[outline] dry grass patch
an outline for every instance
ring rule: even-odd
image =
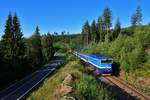
[[[144,75],[144,74],[143,70],[138,71],[140,70],[136,70],[132,73],[128,73],[130,74],[127,76],[128,77],[127,80],[126,80],[126,76],[124,71],[122,70],[120,74],[120,78],[121,78],[127,81],[128,83],[132,85],[136,88],[140,90],[146,94],[150,96],[150,78],[148,76]]]

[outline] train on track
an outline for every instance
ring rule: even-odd
[[[111,57],[109,56],[101,55],[89,54],[78,52],[79,51],[74,51],[73,54],[75,55],[85,62],[93,66],[94,66],[94,72],[95,70],[96,74],[103,75],[112,75],[112,69],[113,61]]]

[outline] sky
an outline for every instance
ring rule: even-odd
[[[36,26],[39,25],[41,34],[44,34],[48,32],[52,33],[55,32],[59,32],[59,33],[63,31],[70,32],[70,34],[80,33],[83,25],[87,19],[91,24],[92,20],[97,20],[98,17],[102,15],[104,8],[109,7],[112,11],[112,13],[113,25],[118,17],[119,18],[121,22],[122,27],[126,27],[130,25],[131,16],[135,11],[135,10],[139,4],[140,5],[142,10],[143,16],[143,24],[146,24],[150,22],[150,8],[149,3],[150,5],[150,0],[0,0],[0,35],[1,37],[4,32],[4,28],[7,17],[10,11],[12,13],[16,12],[19,18],[21,24],[21,28],[23,33],[25,37],[27,37],[31,36],[34,32]]]

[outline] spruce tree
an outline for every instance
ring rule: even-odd
[[[91,38],[91,40],[97,42],[98,41],[96,37],[97,33],[97,29],[95,20],[93,20],[93,21],[90,28]]]
[[[13,25],[12,21],[13,21],[11,13],[7,16],[9,17],[7,18],[5,27],[4,34],[2,37],[2,44],[4,56],[4,59],[8,61],[8,63],[10,63],[14,56],[14,38],[13,29]]]
[[[25,48],[23,40],[23,35],[21,31],[20,24],[19,20],[15,12],[13,19],[13,26],[14,40],[15,44],[14,47],[15,51],[15,55],[17,59],[23,58],[23,57],[25,53]]]
[[[98,33],[96,37],[97,37],[96,41],[97,39],[97,43],[99,41],[103,42],[101,41],[104,41],[105,37],[104,31],[105,25],[104,27],[104,22],[101,16],[98,18],[97,27],[97,29]]]
[[[142,11],[140,6],[138,6],[136,10],[137,21],[137,25],[141,25],[142,19]]]
[[[135,12],[131,17],[131,23],[133,27],[136,26],[137,26],[141,25],[142,19],[142,11],[140,6],[138,6]]]
[[[25,51],[24,50],[24,45],[22,35],[23,37],[22,31],[21,33],[20,23],[18,18],[16,14],[15,13],[13,17],[11,14],[11,12],[8,16],[8,20],[7,18],[5,27],[4,34],[2,37],[2,42],[1,42],[3,53],[3,58],[6,64],[12,68],[11,70],[17,75],[17,74],[19,75],[22,73],[20,73],[22,69],[23,59]]]
[[[111,23],[112,19],[112,14],[110,8],[105,8],[103,12],[103,16],[102,17],[104,24],[104,29],[106,33],[105,38],[105,40],[110,41],[110,39],[112,36],[111,32],[110,34],[110,29],[112,25],[112,21]],[[107,40],[107,38],[108,38],[108,39]]]
[[[116,37],[117,38],[121,31],[121,24],[119,19],[117,19],[114,29],[113,34],[113,41]]]
[[[88,47],[86,46],[90,43],[91,39],[90,26],[88,21],[86,21],[82,29],[82,38],[84,47]]]
[[[102,18],[105,26],[105,30],[109,31],[111,26],[112,26],[111,20],[112,22],[112,16],[110,8],[105,8],[103,12],[103,14]]]
[[[38,66],[39,68],[43,63],[43,57],[42,50],[41,39],[39,27],[37,26],[33,35],[31,38],[31,42],[32,46],[30,54],[33,56],[31,56],[33,60],[33,64]]]

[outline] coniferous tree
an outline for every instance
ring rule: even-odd
[[[14,14],[13,18],[11,14],[8,15],[8,16],[8,20],[7,18],[4,34],[5,33],[2,37],[2,41],[4,52],[5,53],[4,58],[5,58],[10,61],[15,60],[15,62],[12,63],[16,64],[18,61],[16,60],[18,60],[23,57],[25,52],[24,50],[25,46],[24,48],[23,37],[23,35],[21,31],[20,24],[19,20],[16,14]]]
[[[2,45],[3,47],[1,40],[0,42],[0,65],[4,64],[3,63],[3,50]]]
[[[137,21],[137,25],[141,25],[142,19],[142,11],[140,6],[138,6],[136,10]]]
[[[96,40],[97,29],[96,24],[94,19],[93,21],[90,28],[91,37],[92,41],[98,42],[97,41],[99,40]]]
[[[21,31],[20,24],[19,20],[16,14],[15,14],[13,18],[13,30],[15,41],[14,50],[15,48],[15,54],[16,58],[20,59],[21,58],[24,56],[25,52],[25,48],[23,40],[23,35]]]
[[[108,31],[110,30],[110,28],[112,25],[111,20],[112,22],[112,16],[110,8],[105,8],[103,12],[103,14],[102,18],[105,26],[105,30]]]
[[[138,6],[135,12],[131,17],[131,23],[133,27],[136,26],[141,25],[142,19],[142,11],[140,6]]]
[[[42,50],[41,39],[40,32],[38,31],[40,31],[38,26],[37,26],[35,31],[33,35],[30,40],[31,40],[31,46],[29,55],[31,58],[32,60],[33,58],[33,63],[32,61],[33,65],[37,65],[39,68],[43,63],[43,59]]]
[[[82,34],[83,46],[86,47],[88,47],[86,46],[90,43],[91,39],[90,26],[88,22],[89,21],[86,21],[82,29]]]
[[[116,37],[117,38],[121,31],[121,24],[119,19],[117,19],[114,29],[113,34],[113,41]]]
[[[64,42],[64,37],[65,31],[61,32],[62,41]]]
[[[23,69],[23,59],[25,51],[24,48],[25,48],[23,40],[23,35],[21,31],[20,24],[19,20],[16,14],[15,13],[13,17],[11,14],[11,12],[8,16],[8,18],[6,22],[4,33],[4,35],[2,37],[2,43],[1,41],[3,56],[5,63],[6,64],[11,68],[12,68],[11,70],[17,75],[21,74],[21,70]]]
[[[105,28],[103,20],[101,16],[98,18],[97,27],[97,29],[98,33],[96,37],[98,38],[96,39],[98,43],[100,40],[101,42],[104,41],[105,38],[104,29]]]
[[[42,49],[43,53],[44,59],[45,62],[49,62],[50,60],[53,56],[55,51],[54,52],[53,44],[53,40],[52,35],[48,32],[47,34],[42,37],[42,43],[43,51]]]
[[[13,56],[14,52],[13,54],[14,48],[14,41],[13,36],[14,38],[13,31],[13,25],[12,21],[13,21],[11,13],[7,16],[9,17],[7,18],[5,27],[4,34],[2,37],[2,45],[4,57],[4,59],[8,61],[9,64],[13,58]]]
[[[112,16],[110,8],[105,8],[103,12],[103,17],[102,17],[104,24],[104,30],[106,31],[105,40],[111,41],[110,40],[110,39],[112,36],[111,35],[113,34],[110,33],[110,29],[112,25],[111,20],[112,22]],[[106,40],[106,38],[107,38],[107,39]]]
[[[54,32],[54,41],[53,39],[54,42],[58,40],[58,33],[56,32]]]

